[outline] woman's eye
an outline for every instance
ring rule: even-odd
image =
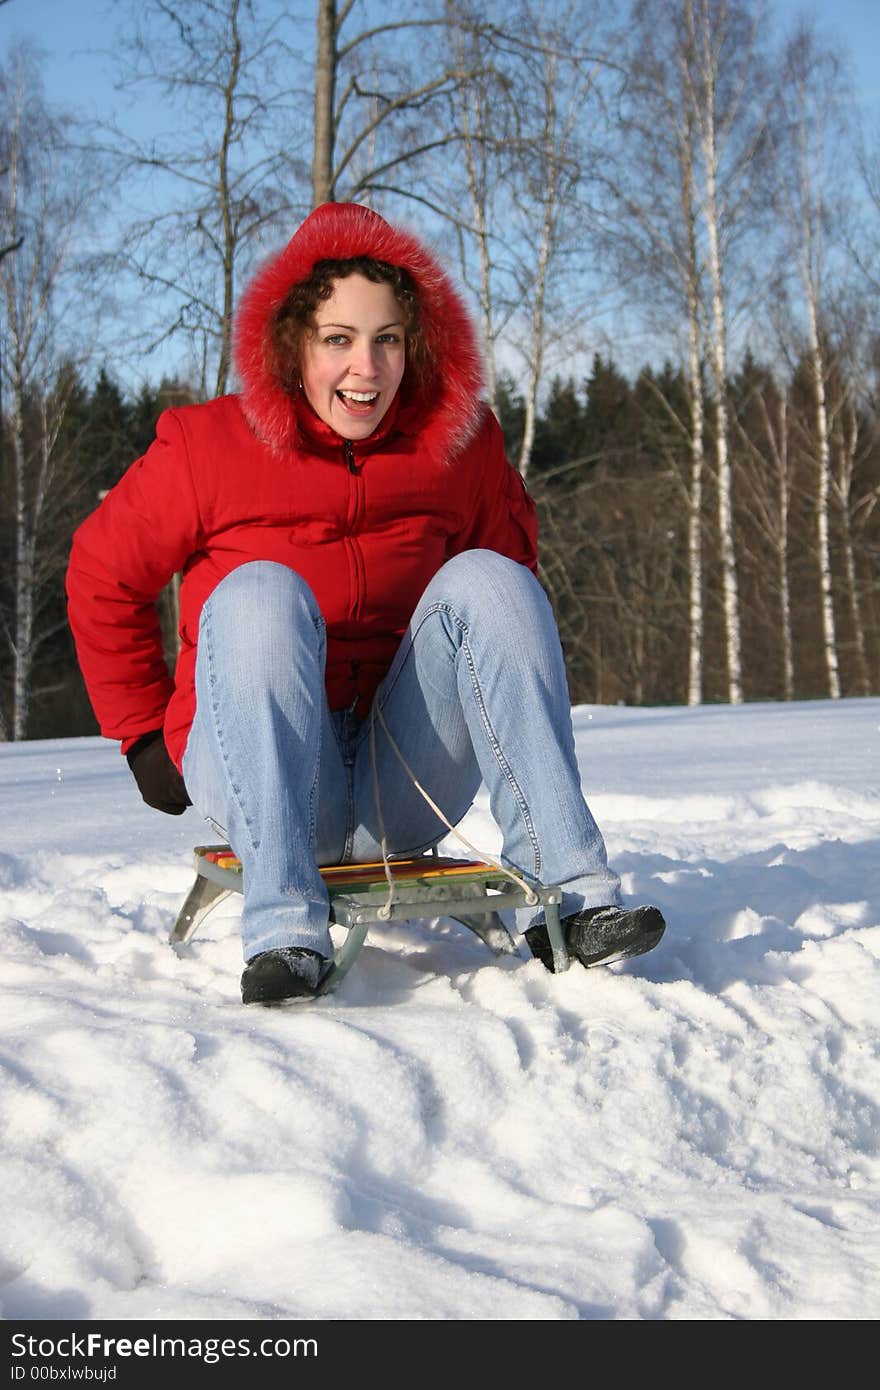
[[[347,346],[351,340],[349,335],[344,333],[333,333],[325,336],[321,341],[323,345],[332,346]],[[396,345],[402,341],[402,336],[394,331],[377,335],[375,341],[382,345]]]

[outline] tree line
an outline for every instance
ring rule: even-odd
[[[880,363],[880,134],[860,122],[844,55],[804,19],[787,32],[760,0],[636,0],[609,5],[530,0],[514,7],[457,0],[314,0],[308,18],[294,19],[280,0],[151,0],[121,11],[119,82],[166,117],[143,131],[120,116],[99,126],[55,109],[43,93],[39,58],[13,47],[0,68],[0,445],[0,738],[39,737],[93,729],[65,624],[62,578],[73,528],[148,444],[162,407],[235,389],[229,340],[238,290],[259,259],[286,239],[314,204],[330,199],[363,201],[433,241],[470,300],[484,340],[488,396],[541,513],[541,576],[560,622],[574,701],[645,703],[864,695],[880,686],[877,388]],[[170,661],[174,656],[174,587],[164,601]],[[15,15],[13,0],[0,8],[0,29]]]
[[[658,369],[646,364],[631,382],[610,359],[597,354],[586,380],[554,378],[535,429],[530,485],[541,515],[543,579],[555,608],[567,656],[572,697],[576,702],[687,703],[691,695],[692,590],[689,553],[691,458],[687,438],[689,399],[686,371],[668,361]],[[823,607],[828,577],[835,610],[836,696],[876,694],[880,643],[877,604],[877,569],[880,552],[876,505],[880,492],[880,445],[874,412],[861,407],[844,363],[832,344],[822,343],[829,366],[826,394],[829,429],[829,575],[818,537],[813,380],[810,360],[805,355],[783,376],[748,353],[725,387],[731,467],[735,481],[733,519],[741,600],[742,693],[744,699],[814,698],[832,695],[823,639]],[[729,672],[724,613],[723,558],[717,546],[717,479],[710,475],[702,491],[698,530],[705,601],[702,617],[702,700],[729,700]],[[509,447],[514,450],[524,427],[525,405],[512,380],[502,382],[500,413]],[[707,383],[706,398],[712,416],[715,405]],[[705,445],[716,446],[710,424]]]

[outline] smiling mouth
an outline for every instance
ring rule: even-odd
[[[336,395],[347,408],[361,412],[365,412],[372,408],[379,396],[379,391],[364,392],[345,390],[337,390]]]

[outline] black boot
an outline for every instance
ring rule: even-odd
[[[242,1003],[270,1003],[290,998],[315,996],[325,965],[325,960],[320,954],[307,948],[285,947],[259,953],[248,962],[241,978]]]
[[[665,919],[655,906],[642,906],[632,909],[613,906],[605,906],[585,910],[563,919],[561,924],[569,956],[587,968],[639,955],[651,950],[658,944],[665,930]],[[553,957],[546,925],[538,924],[527,930],[525,936],[533,955],[553,973]]]

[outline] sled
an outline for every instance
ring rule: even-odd
[[[348,972],[364,942],[370,925],[378,922],[450,917],[471,929],[495,955],[518,954],[518,948],[498,912],[530,905],[525,892],[495,867],[477,860],[461,860],[430,854],[410,859],[390,861],[395,890],[391,907],[387,909],[388,884],[382,863],[335,865],[320,868],[330,899],[330,924],[346,928],[346,935],[318,988],[318,994],[335,988]],[[170,933],[170,942],[178,947],[191,940],[208,913],[231,892],[243,892],[241,863],[228,845],[199,846],[194,849],[196,877]],[[556,974],[570,967],[560,921],[561,889],[531,884],[535,897],[543,905]]]

